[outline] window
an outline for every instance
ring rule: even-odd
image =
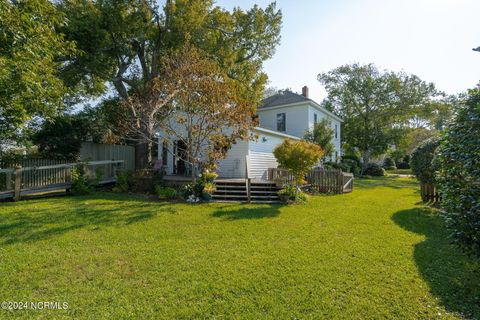
[[[278,114],[277,115],[277,131],[285,132],[286,130],[286,114],[284,113],[280,113]]]
[[[335,139],[338,139],[338,126],[339,125],[335,124]]]
[[[167,166],[168,164],[168,142],[164,141],[163,143],[162,154],[162,162],[163,166]]]
[[[316,113],[314,115],[314,124],[317,124],[318,120],[318,117]]]

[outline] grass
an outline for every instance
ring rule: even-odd
[[[212,204],[196,205],[155,203],[138,197],[110,194],[37,200],[0,204],[0,301],[67,301],[68,310],[35,310],[0,311],[0,318],[26,318],[153,319],[231,318],[254,319],[343,319],[347,318],[384,319],[480,318],[480,274],[478,265],[450,245],[442,221],[436,213],[418,204],[417,185],[413,179],[388,177],[374,180],[361,179],[356,181],[354,193],[345,195],[312,197],[308,204],[295,206],[264,205]]]
[[[406,175],[411,175],[413,174],[411,169],[397,169],[393,170],[386,170],[387,173],[392,174],[399,175],[397,174]]]

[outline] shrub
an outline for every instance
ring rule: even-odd
[[[216,185],[212,182],[208,182],[204,184],[204,188],[203,191],[208,194],[211,195],[215,193],[216,191]]]
[[[71,192],[76,195],[82,195],[90,193],[92,189],[91,185],[89,183],[88,178],[86,174],[86,166],[82,163],[80,163],[72,169],[71,175],[72,181]]]
[[[165,185],[164,184],[164,171],[162,170],[156,170],[153,172],[152,179],[152,186],[154,190],[151,191],[156,191],[156,187],[160,185],[161,186]]]
[[[385,170],[379,165],[375,163],[369,163],[364,173],[364,175],[375,176],[385,176]]]
[[[183,198],[188,199],[192,197],[197,198],[202,198],[204,189],[204,182],[200,180],[195,181],[197,182],[192,182],[188,184],[183,187],[182,194]]]
[[[396,164],[393,158],[387,157],[384,161],[383,166],[385,170],[393,170],[397,169]]]
[[[281,201],[288,204],[297,203],[304,203],[308,201],[308,198],[306,194],[301,191],[300,192],[296,186],[286,186],[285,188],[279,191],[278,190],[278,195]]]
[[[318,145],[304,141],[296,141],[292,142],[290,139],[286,139],[282,144],[277,146],[273,152],[281,168],[288,169],[295,177],[296,184],[302,184],[304,181],[303,177],[312,167],[318,163],[320,158],[323,154],[323,150]]]
[[[397,169],[410,169],[410,166],[408,162],[401,162],[397,164]]]
[[[213,182],[218,176],[218,174],[214,172],[211,172],[207,170],[203,172],[201,178],[205,183],[213,183]]]
[[[117,192],[127,192],[131,189],[130,182],[130,178],[132,174],[132,172],[127,170],[117,171],[117,181],[115,186],[112,190],[112,191]]]
[[[355,155],[344,155],[343,157],[342,155],[342,160],[349,160],[353,161],[358,165],[356,166],[361,167],[361,162],[359,157]]]
[[[325,168],[330,169],[328,168],[340,170],[343,172],[350,172],[351,168],[349,164],[343,162],[339,163],[333,162],[326,162],[324,165]]]
[[[346,156],[342,156],[342,163],[345,163],[350,166],[350,171],[348,171],[352,173],[355,175],[359,175],[361,171],[361,162],[359,157],[355,155],[344,155]]]
[[[416,148],[412,154],[410,165],[413,173],[421,183],[431,184],[435,183],[435,175],[436,167],[432,161],[434,157],[436,151],[440,143],[439,139],[433,138],[435,139],[430,139],[424,142]]]
[[[465,105],[460,107],[454,121],[448,126],[439,149],[439,154],[436,160],[439,166],[439,170],[437,182],[442,199],[442,205],[445,210],[445,215],[447,223],[447,227],[451,230],[453,239],[467,252],[480,257],[480,137],[480,89],[469,91],[469,97]]]
[[[158,195],[159,199],[163,199],[170,200],[175,199],[177,196],[177,191],[173,188],[170,187],[156,186],[155,189],[156,194]]]

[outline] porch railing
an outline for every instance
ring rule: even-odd
[[[76,167],[79,163],[65,163],[52,165],[8,168],[0,169],[0,199],[11,198],[18,201],[23,196],[31,194],[35,194],[59,190],[68,190],[71,186],[71,174],[72,168]],[[86,167],[87,175],[91,178],[99,178],[98,184],[112,183],[116,181],[117,170],[123,168],[124,160],[118,160],[116,161],[96,161],[83,163]]]

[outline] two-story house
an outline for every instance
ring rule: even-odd
[[[284,91],[265,99],[257,111],[259,126],[251,130],[257,139],[245,141],[237,141],[228,152],[225,159],[219,161],[217,170],[220,177],[227,178],[249,178],[266,179],[267,168],[274,168],[278,166],[273,153],[274,148],[286,139],[301,140],[307,131],[311,129],[315,123],[324,118],[329,120],[334,131],[333,142],[335,149],[331,160],[336,161],[341,155],[341,127],[342,119],[324,108],[319,104],[308,97],[308,87],[304,87],[301,95],[288,91]],[[180,174],[183,167],[180,157],[175,157],[175,150],[167,150],[168,146],[159,149],[159,159],[162,159],[167,174]]]

